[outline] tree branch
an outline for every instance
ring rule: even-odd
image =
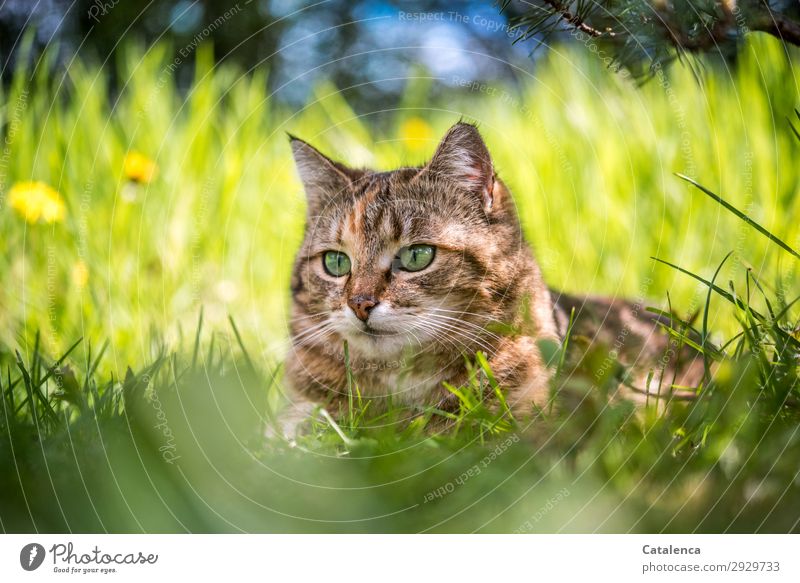
[[[708,50],[723,43],[728,31],[735,23],[734,16],[729,4],[723,2],[720,6],[722,17],[715,20],[711,27],[705,27],[705,34],[689,37],[672,21],[671,14],[660,10],[654,10],[658,22],[678,49],[696,52]]]
[[[556,12],[561,20],[579,30],[594,37],[612,37],[616,36],[615,32],[609,30],[603,31],[599,30],[584,22],[582,18],[576,14],[571,13],[566,6],[564,6],[560,0],[542,0],[547,4]]]
[[[776,37],[784,41],[800,47],[800,23],[792,20],[783,15],[771,11],[760,18],[753,21],[752,25],[752,30],[764,32]]]

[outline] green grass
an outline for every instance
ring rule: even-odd
[[[55,74],[48,61],[20,71],[0,99],[0,117],[8,143],[0,186],[0,392],[0,528],[6,531],[693,531],[798,531],[800,444],[797,286],[800,244],[798,141],[787,120],[800,102],[792,71],[800,56],[757,37],[744,47],[737,70],[709,69],[701,84],[679,67],[639,89],[599,66],[587,51],[556,49],[514,88],[488,92],[448,89],[424,75],[410,81],[400,108],[363,115],[348,104],[348,89],[321,85],[305,109],[293,112],[268,97],[263,70],[245,76],[228,65],[213,68],[210,51],[199,52],[195,80],[185,96],[175,90],[162,47],[129,50],[127,58],[106,67],[78,60]],[[336,425],[321,418],[295,448],[263,436],[281,392],[291,260],[302,235],[304,205],[285,136],[286,130],[347,161],[384,168],[424,161],[445,129],[462,115],[478,120],[503,178],[512,186],[525,228],[550,283],[565,290],[647,298],[650,305],[677,313],[672,332],[680,341],[691,324],[715,374],[696,402],[637,410],[625,402],[608,404],[602,391],[569,383],[575,406],[547,410],[533,422],[486,408],[481,397],[500,390],[479,357],[471,384],[453,388],[462,406],[443,433],[441,412],[423,411],[409,424],[397,408],[376,419],[368,414],[354,385],[349,406]],[[14,181],[42,180],[61,192],[67,207],[63,223],[28,225],[4,200]],[[157,163],[159,172],[150,184],[131,184],[123,173],[123,157],[133,148]],[[108,100],[108,67],[115,67],[122,87]],[[588,375],[606,356],[602,351],[586,361]],[[414,118],[425,120],[430,136],[405,123]],[[80,261],[89,273],[84,285],[75,274]],[[674,174],[689,176],[700,190]]]

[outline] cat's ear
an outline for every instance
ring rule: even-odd
[[[316,149],[304,141],[289,134],[290,142],[296,166],[305,190],[310,215],[316,215],[327,205],[336,198],[349,190],[352,185],[363,173],[360,171],[351,169],[340,163],[329,159]]]
[[[470,123],[459,122],[450,129],[440,143],[432,159],[423,169],[421,173],[427,172],[458,185],[463,189],[478,196],[486,212],[492,210],[495,176],[492,161],[487,148],[476,127]]]

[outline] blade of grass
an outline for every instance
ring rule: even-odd
[[[40,343],[40,332],[38,329],[35,334],[34,346],[32,356],[32,360],[29,369],[31,380],[35,386],[40,386],[39,378],[40,376],[40,360],[41,356],[39,351]]]
[[[800,140],[800,133],[793,123],[791,119],[792,118],[787,117],[787,120],[789,124],[790,128],[798,140],[799,142]],[[799,110],[795,110],[796,115],[800,118],[800,112],[797,111]]]
[[[739,309],[745,309],[744,303],[739,299],[734,297],[728,292],[705,279],[681,267],[662,259],[652,256],[651,259],[668,266],[678,271],[687,275],[709,287],[727,300]],[[777,331],[782,338],[796,347],[800,349],[800,341],[784,330],[778,328]],[[769,323],[768,319],[757,311],[750,308],[752,315],[762,323]]]
[[[101,347],[101,348],[94,360],[90,364],[89,368],[87,369],[86,376],[86,382],[88,383],[89,379],[94,375],[98,367],[103,356],[109,345],[108,339],[106,340]]]
[[[800,254],[768,230],[716,194],[701,185],[691,178],[677,172],[678,177],[688,182],[697,188],[752,227],[789,253],[800,260]]]
[[[192,372],[196,370],[197,357],[199,352],[200,340],[203,323],[204,314],[204,310],[201,305],[198,324],[195,336],[195,340],[194,344],[191,365]]]
[[[754,284],[761,294],[764,299],[766,307],[773,322],[775,319],[775,314],[772,307],[771,303],[765,291],[755,275],[753,273],[751,268],[747,268],[747,276],[752,279]]]
[[[53,364],[43,378],[39,379],[39,384],[35,385],[36,391],[40,393],[39,388],[41,384],[45,382],[54,374],[56,370],[83,339],[81,336],[59,359],[57,359]],[[29,398],[27,398],[21,402],[17,408],[16,413],[18,413],[26,404]],[[18,351],[15,351],[17,355],[17,366],[19,367],[21,363],[21,355],[19,355]],[[25,377],[28,373],[24,369],[23,382],[25,382]],[[30,376],[28,374],[28,380],[30,380]]]
[[[233,318],[230,314],[228,318],[237,340],[239,346],[252,373],[256,373],[256,369],[245,346],[241,336]]]
[[[677,330],[672,324],[673,321],[688,331],[693,333],[700,337],[701,335],[700,331],[696,329],[687,321],[677,317],[671,312],[652,306],[645,307],[645,311],[661,316],[670,320],[670,327],[677,331]],[[665,324],[662,322],[657,322],[660,324]]]
[[[334,430],[344,443],[348,446],[352,446],[355,442],[346,435],[328,412],[328,411],[323,408],[322,407],[319,411],[322,416],[329,424]]]
[[[351,430],[353,429],[354,415],[353,386],[353,377],[350,362],[349,343],[345,339],[343,348],[344,352],[344,362],[347,382],[349,418],[349,423]]]
[[[571,307],[569,322],[562,344],[561,352],[556,372],[556,378],[560,378],[561,372],[562,374],[570,339],[574,325],[575,308]]]
[[[708,341],[708,321],[713,287],[718,276],[722,268],[733,253],[732,250],[723,258],[712,277],[711,284],[708,289],[706,301],[703,314],[701,343],[703,356],[704,370],[704,384],[708,385],[711,376],[710,369],[710,360],[706,349]]]
[[[23,382],[27,395],[27,399],[19,406],[22,407],[27,403],[31,411],[31,415],[34,422],[37,426],[45,419],[40,420],[34,397],[36,397],[42,405],[45,415],[50,417],[50,420],[57,424],[58,417],[47,399],[41,391],[39,386],[34,384],[28,370],[25,366],[21,355],[18,350],[15,350],[16,358],[16,363],[22,375]]]

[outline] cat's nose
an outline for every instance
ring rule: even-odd
[[[366,322],[369,316],[370,311],[378,304],[378,300],[374,296],[361,294],[350,297],[348,301],[348,305],[360,320]]]

